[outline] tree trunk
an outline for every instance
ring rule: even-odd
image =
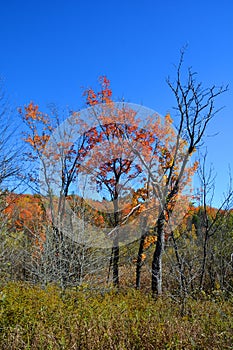
[[[113,271],[113,283],[114,287],[119,287],[119,246],[118,233],[116,237],[115,237],[112,250],[113,258],[112,262],[113,266],[112,265]]]
[[[154,296],[163,294],[162,293],[162,258],[164,247],[164,228],[165,220],[164,211],[162,211],[158,219],[157,226],[157,240],[152,262],[152,295]]]
[[[184,269],[183,265],[182,260],[179,253],[178,246],[176,240],[174,236],[174,232],[172,230],[171,235],[173,241],[173,245],[178,266],[180,278],[180,297],[183,298],[184,298],[187,293],[186,282],[185,276],[184,273]]]
[[[115,236],[113,241],[112,252],[112,263],[113,279],[113,283],[114,287],[119,287],[119,251],[120,253],[119,246],[119,241],[118,228],[115,233]],[[119,208],[118,197],[118,193],[116,193],[114,199],[114,225],[116,228],[119,224]]]
[[[204,240],[203,249],[203,253],[202,266],[201,271],[200,282],[199,289],[202,290],[203,288],[205,272],[206,268],[207,252],[207,247],[209,235],[208,237],[208,232],[206,229]]]
[[[146,234],[143,234],[140,239],[140,241],[138,253],[136,267],[136,289],[140,289],[140,279],[141,275],[142,259],[143,249],[146,236]]]

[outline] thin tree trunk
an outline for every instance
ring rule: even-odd
[[[115,236],[113,241],[112,252],[112,263],[113,279],[113,283],[114,287],[119,287],[119,251],[120,253],[119,246],[119,236],[118,229],[116,229]],[[119,224],[119,207],[118,198],[118,194],[116,191],[114,199],[114,225],[116,228]]]
[[[205,232],[205,235],[203,249],[203,254],[202,267],[201,271],[200,282],[199,289],[202,290],[204,282],[204,277],[206,268],[207,252],[207,247],[208,241],[209,235],[208,237],[208,232]]]
[[[119,287],[119,246],[118,233],[114,240],[112,251],[113,251],[113,259],[112,263],[113,273],[113,283],[114,287]]]
[[[164,212],[162,211],[158,219],[157,226],[157,240],[152,262],[152,294],[155,298],[156,295],[161,295],[162,293],[162,258],[164,247],[164,229],[165,219]]]
[[[176,240],[174,236],[174,232],[172,232],[171,235],[173,242],[173,244],[178,265],[180,277],[180,295],[183,299],[183,296],[185,296],[187,292],[186,287],[186,280],[184,274],[182,261],[180,256]]]
[[[113,247],[112,247],[110,260],[109,261],[109,266],[108,270],[107,281],[106,281],[108,285],[109,282],[111,270],[113,257]]]
[[[146,236],[146,234],[143,234],[140,239],[140,241],[138,253],[136,267],[136,289],[140,289],[140,281],[141,275],[142,259],[143,249]]]

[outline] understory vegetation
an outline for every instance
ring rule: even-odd
[[[180,304],[168,297],[164,296],[156,300],[143,292],[134,290],[125,290],[98,292],[82,289],[68,289],[64,291],[55,286],[51,285],[44,289],[24,283],[10,283],[1,287],[0,302],[0,346],[2,350],[41,349],[101,349],[190,349],[232,349],[233,309],[232,299],[226,299],[223,293],[215,292],[208,296],[201,292],[198,298],[187,299],[185,307],[185,313],[181,313]]]

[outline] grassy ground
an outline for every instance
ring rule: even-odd
[[[150,296],[138,291],[131,290],[116,292],[112,291],[104,294],[91,291],[79,291],[71,290],[64,292],[54,286],[50,286],[45,290],[38,287],[17,283],[12,283],[0,288],[0,349],[4,350],[37,349],[45,350],[50,349],[132,349],[148,350],[153,349],[232,349],[233,339],[233,305],[231,301],[220,298],[207,297],[197,300],[188,300],[185,309],[185,315],[181,315],[179,304],[166,297],[154,301]]]

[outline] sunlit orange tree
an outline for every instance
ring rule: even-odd
[[[111,99],[112,93],[109,80],[105,77],[100,77],[101,91],[95,93],[93,89],[88,89],[85,93],[87,103],[91,108],[94,120],[97,124],[95,130],[99,136],[94,148],[84,161],[82,165],[82,171],[88,175],[91,182],[95,186],[99,196],[100,201],[105,203],[105,207],[106,229],[110,229],[107,233],[107,239],[112,240],[112,253],[110,261],[110,268],[112,265],[113,279],[113,286],[119,286],[119,245],[130,237],[123,237],[131,234],[130,229],[127,224],[139,209],[140,205],[133,205],[132,198],[135,188],[135,182],[136,178],[139,186],[142,182],[141,174],[142,170],[138,162],[134,162],[136,157],[129,146],[127,136],[134,137],[137,129],[136,120],[136,112],[131,110],[127,111],[115,105]],[[126,233],[125,225],[129,231]]]
[[[186,208],[185,204],[190,198],[190,192],[184,192],[189,185],[193,174],[197,167],[197,163],[187,164],[186,152],[187,148],[187,142],[179,137],[173,127],[170,115],[161,118],[158,114],[149,110],[144,111],[142,120],[139,106],[122,103],[114,103],[110,98],[111,92],[106,93],[109,89],[109,82],[106,78],[102,81],[107,99],[102,100],[102,93],[95,92],[91,89],[85,92],[88,104],[92,107],[93,120],[97,122],[96,131],[100,138],[82,164],[83,173],[89,174],[92,186],[97,186],[97,192],[101,194],[100,200],[108,198],[108,209],[112,214],[111,224],[114,229],[109,229],[108,238],[112,238],[113,244],[112,252],[113,280],[115,286],[119,286],[119,243],[124,242],[125,236],[130,236],[132,228],[134,228],[134,239],[140,239],[136,271],[136,285],[139,289],[141,267],[145,257],[144,250],[153,243],[162,250],[164,238],[164,229],[161,237],[159,224],[163,215],[163,227],[166,223],[167,232],[171,231],[170,227],[175,225],[177,221],[181,220]],[[173,189],[179,181],[179,192]]]

